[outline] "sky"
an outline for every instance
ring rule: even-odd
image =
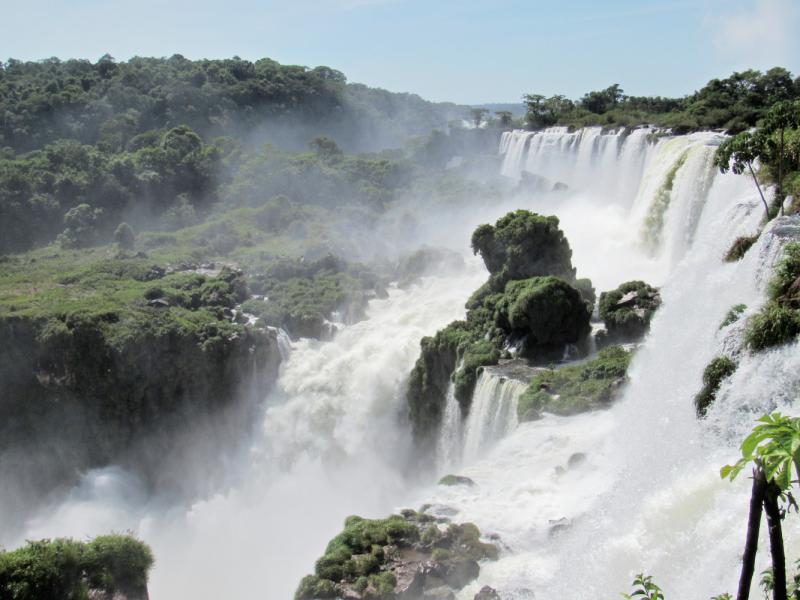
[[[705,0],[683,1],[643,0],[309,0],[136,0],[0,0],[0,59],[37,60],[53,56],[97,60],[107,52],[120,61],[135,56],[171,56],[179,53],[190,59],[239,57],[254,61],[267,56],[284,64],[325,65],[342,71],[350,81],[398,92],[413,92],[429,100],[470,104],[519,102],[523,93],[562,94],[573,99],[616,83],[629,95],[685,96],[710,81],[749,68],[763,70],[780,65],[800,76],[800,0]]]

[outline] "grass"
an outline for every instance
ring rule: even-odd
[[[82,542],[67,538],[52,540],[29,541],[26,546],[11,552],[0,551],[0,597],[24,600],[51,600],[55,598],[68,598],[72,600],[88,600],[92,595],[89,590],[103,590],[110,598],[115,590],[131,591],[141,590],[147,586],[148,573],[154,562],[152,552],[149,546],[132,535],[112,534],[98,537],[88,542]]]
[[[609,402],[613,397],[612,383],[626,376],[632,355],[620,346],[611,346],[600,351],[597,357],[581,365],[571,365],[558,370],[550,369],[537,376],[519,399],[517,411],[520,422],[538,419],[541,411],[562,415],[569,415],[587,411],[599,403]]]
[[[737,304],[730,309],[721,323],[718,329],[720,330],[730,325],[739,320],[743,313],[748,307],[744,304]]]
[[[715,400],[717,392],[723,380],[733,374],[737,367],[736,363],[727,356],[717,356],[706,367],[703,374],[703,387],[700,392],[696,395],[694,401],[698,418],[703,418],[706,414],[708,409]]]
[[[736,238],[730,248],[723,257],[723,261],[728,263],[735,262],[743,258],[746,253],[755,243],[758,239],[758,234],[753,236],[741,236]]]

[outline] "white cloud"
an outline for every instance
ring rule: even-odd
[[[800,26],[800,2],[796,0],[726,0],[711,4],[707,18],[707,23],[715,32],[714,41],[719,52],[737,59],[745,59],[751,64],[755,63],[772,66],[789,66],[788,62],[795,63],[800,45],[797,35]]]

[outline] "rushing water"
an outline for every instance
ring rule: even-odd
[[[26,538],[92,534],[131,528],[152,544],[158,561],[150,585],[151,598],[287,598],[349,513],[380,518],[403,506],[444,505],[459,511],[456,521],[474,521],[484,533],[499,533],[504,548],[500,561],[483,565],[479,579],[458,594],[468,600],[485,584],[495,587],[504,599],[618,598],[638,571],[651,574],[670,599],[704,598],[735,589],[748,509],[749,486],[745,476],[733,484],[719,480],[719,467],[735,459],[737,443],[758,415],[777,406],[789,412],[800,385],[800,353],[796,344],[754,356],[739,353],[740,366],[703,422],[695,419],[692,397],[700,388],[703,367],[718,353],[737,351],[741,325],[717,329],[730,305],[745,303],[754,311],[762,300],[767,270],[779,257],[782,240],[796,233],[790,226],[770,231],[740,263],[724,264],[720,258],[735,237],[757,229],[760,201],[750,179],[716,173],[711,163],[720,135],[708,133],[653,139],[649,130],[615,134],[591,128],[572,133],[556,128],[541,133],[509,132],[502,139],[503,174],[518,179],[526,171],[570,186],[568,193],[520,195],[511,205],[484,210],[478,218],[489,222],[513,207],[558,215],[573,248],[579,275],[591,277],[601,292],[635,277],[660,286],[664,303],[653,321],[651,333],[632,363],[626,395],[609,410],[571,417],[548,416],[534,423],[517,424],[516,403],[524,385],[486,372],[481,375],[468,417],[464,420],[450,390],[436,458],[437,476],[453,471],[473,478],[475,488],[435,486],[409,469],[410,436],[405,414],[404,387],[422,338],[464,314],[464,301],[487,278],[484,268],[473,260],[465,273],[430,279],[406,292],[392,289],[388,300],[370,302],[368,321],[344,328],[332,342],[299,341],[282,367],[276,391],[265,401],[262,427],[250,453],[231,467],[230,486],[209,499],[182,508],[145,495],[133,476],[113,467],[87,473],[79,486],[27,524],[23,536],[0,531],[1,543],[13,548]],[[800,556],[797,516],[786,520],[787,557]],[[471,230],[465,225],[460,249],[465,251]],[[767,566],[767,556],[762,549],[757,567]]]

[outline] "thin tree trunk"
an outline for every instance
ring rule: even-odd
[[[781,129],[779,164],[779,167],[778,198],[780,202],[780,212],[781,216],[784,216],[784,208],[783,206],[784,202],[782,182],[783,182],[782,167],[784,151],[784,131],[785,130]]]
[[[737,596],[737,600],[748,600],[755,568],[755,562],[761,518],[767,484],[763,470],[756,467],[753,471],[753,484],[751,496],[749,517],[746,542],[742,562],[742,569]]]
[[[750,171],[758,190],[763,203],[764,203],[766,214],[766,219],[768,223],[770,219],[768,205],[763,194],[752,167],[751,163],[747,163]]]
[[[764,508],[766,513],[768,526],[773,567],[773,581],[774,585],[773,600],[787,600],[785,553],[782,535],[781,518],[778,499],[781,489],[772,481],[768,486],[764,499]]]

